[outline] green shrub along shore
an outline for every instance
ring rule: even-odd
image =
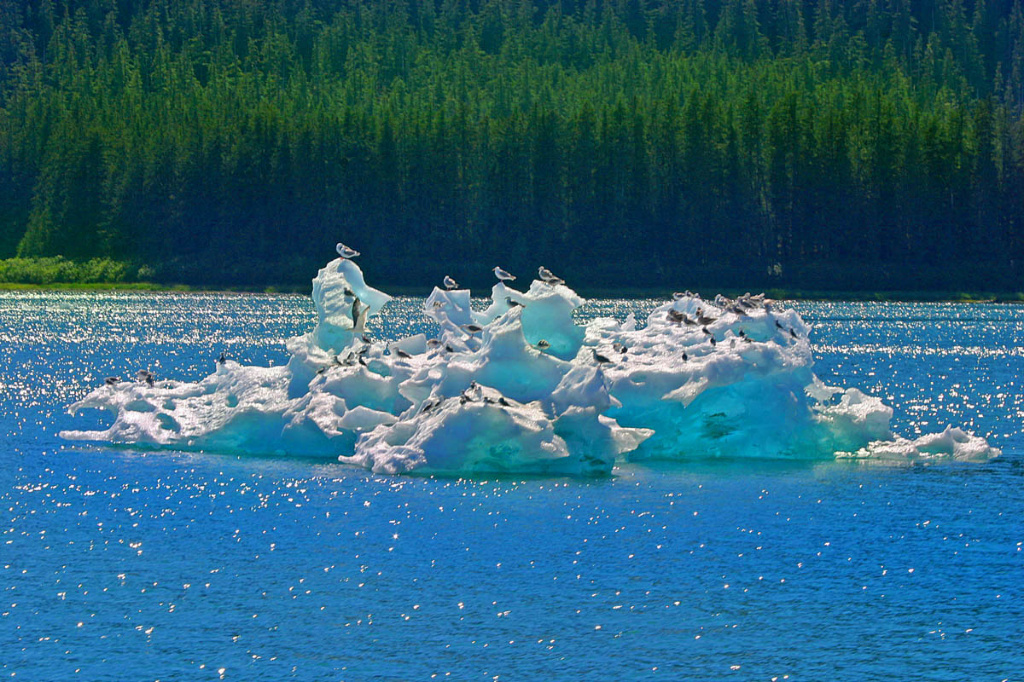
[[[309,281],[290,281],[271,285],[222,287],[212,285],[153,282],[154,268],[104,259],[76,262],[59,257],[46,258],[17,258],[0,260],[0,290],[141,291],[196,291],[223,291],[265,293],[309,294]],[[1024,302],[1024,292],[962,292],[931,290],[881,291],[806,290],[775,287],[764,290],[773,299],[820,300],[905,301]],[[588,297],[652,297],[667,296],[670,292],[656,288],[650,289],[631,287],[625,289],[582,287],[580,291]],[[427,289],[398,284],[383,287],[395,295],[426,295]],[[744,293],[737,289],[720,289],[697,286],[691,288],[710,298],[717,293],[734,296]],[[480,279],[476,284],[477,293],[484,293],[491,282]]]
[[[480,287],[495,264],[525,276],[546,264],[581,289],[702,287],[830,292],[915,291],[1020,291],[1024,283],[1024,0],[258,0],[0,0],[0,259],[7,259],[0,281],[128,284],[147,281],[227,288],[301,287],[342,241],[363,252],[361,263],[371,280],[419,290],[449,274]]]

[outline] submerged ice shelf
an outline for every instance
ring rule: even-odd
[[[858,390],[825,386],[814,374],[807,326],[794,310],[778,310],[760,295],[710,301],[685,293],[655,309],[641,328],[631,316],[623,323],[604,317],[578,327],[571,315],[585,301],[557,278],[546,277],[520,292],[501,279],[493,288],[487,310],[473,311],[468,290],[434,288],[424,310],[441,328],[436,339],[419,334],[390,343],[368,339],[364,322],[388,303],[391,297],[367,285],[351,255],[331,261],[312,282],[317,322],[312,332],[287,340],[290,362],[280,367],[248,367],[222,358],[213,374],[196,383],[151,380],[109,382],[69,407],[72,414],[89,407],[110,411],[115,419],[105,431],[62,431],[64,439],[154,447],[235,453],[335,458],[383,473],[451,474],[498,473],[597,475],[608,474],[616,461],[724,457],[816,459],[837,457],[986,459],[1000,454],[982,439],[957,428],[911,440],[892,436],[892,408]]]

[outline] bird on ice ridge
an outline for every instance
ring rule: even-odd
[[[352,259],[360,255],[360,252],[356,251],[340,242],[336,246],[336,250],[340,256],[344,259]]]
[[[512,275],[498,266],[496,266],[493,271],[495,275],[499,281],[511,281],[516,279],[516,276]]]

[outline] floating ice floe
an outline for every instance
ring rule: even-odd
[[[721,457],[816,459],[839,457],[986,459],[1000,454],[983,439],[955,428],[911,441],[891,435],[892,408],[860,391],[825,386],[814,374],[807,326],[794,310],[778,310],[761,296],[705,301],[696,295],[680,294],[651,312],[644,327],[603,317],[580,328],[571,315],[585,301],[553,275],[521,292],[499,280],[485,311],[472,310],[469,290],[435,288],[426,301],[425,313],[441,327],[436,339],[420,334],[393,342],[369,341],[363,326],[391,297],[366,285],[361,269],[349,258],[335,259],[312,281],[317,322],[312,332],[287,340],[290,361],[283,367],[253,367],[222,359],[213,374],[198,382],[110,382],[69,407],[72,414],[89,407],[110,411],[115,420],[105,431],[62,431],[62,438],[149,447],[254,454],[334,458],[379,472],[459,475],[502,472],[545,475],[605,475],[616,461]]]

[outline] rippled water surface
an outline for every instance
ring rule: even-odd
[[[1014,306],[934,304],[798,304],[813,326],[818,374],[827,382],[860,387],[895,406],[894,429],[906,437],[959,423],[991,439],[1005,454],[989,463],[899,467],[853,463],[710,462],[619,467],[612,479],[442,480],[385,477],[331,463],[68,446],[55,435],[63,428],[88,426],[88,419],[67,417],[65,407],[109,375],[129,376],[146,366],[162,377],[197,379],[209,373],[221,349],[242,363],[282,364],[285,338],[312,328],[311,301],[289,296],[0,293],[0,677],[31,680],[487,679],[1000,680],[1024,677],[1024,400],[1021,388],[1024,309]],[[376,324],[375,335],[393,338],[423,329],[416,299],[397,299]],[[581,315],[643,316],[656,302],[604,300],[590,303]]]

